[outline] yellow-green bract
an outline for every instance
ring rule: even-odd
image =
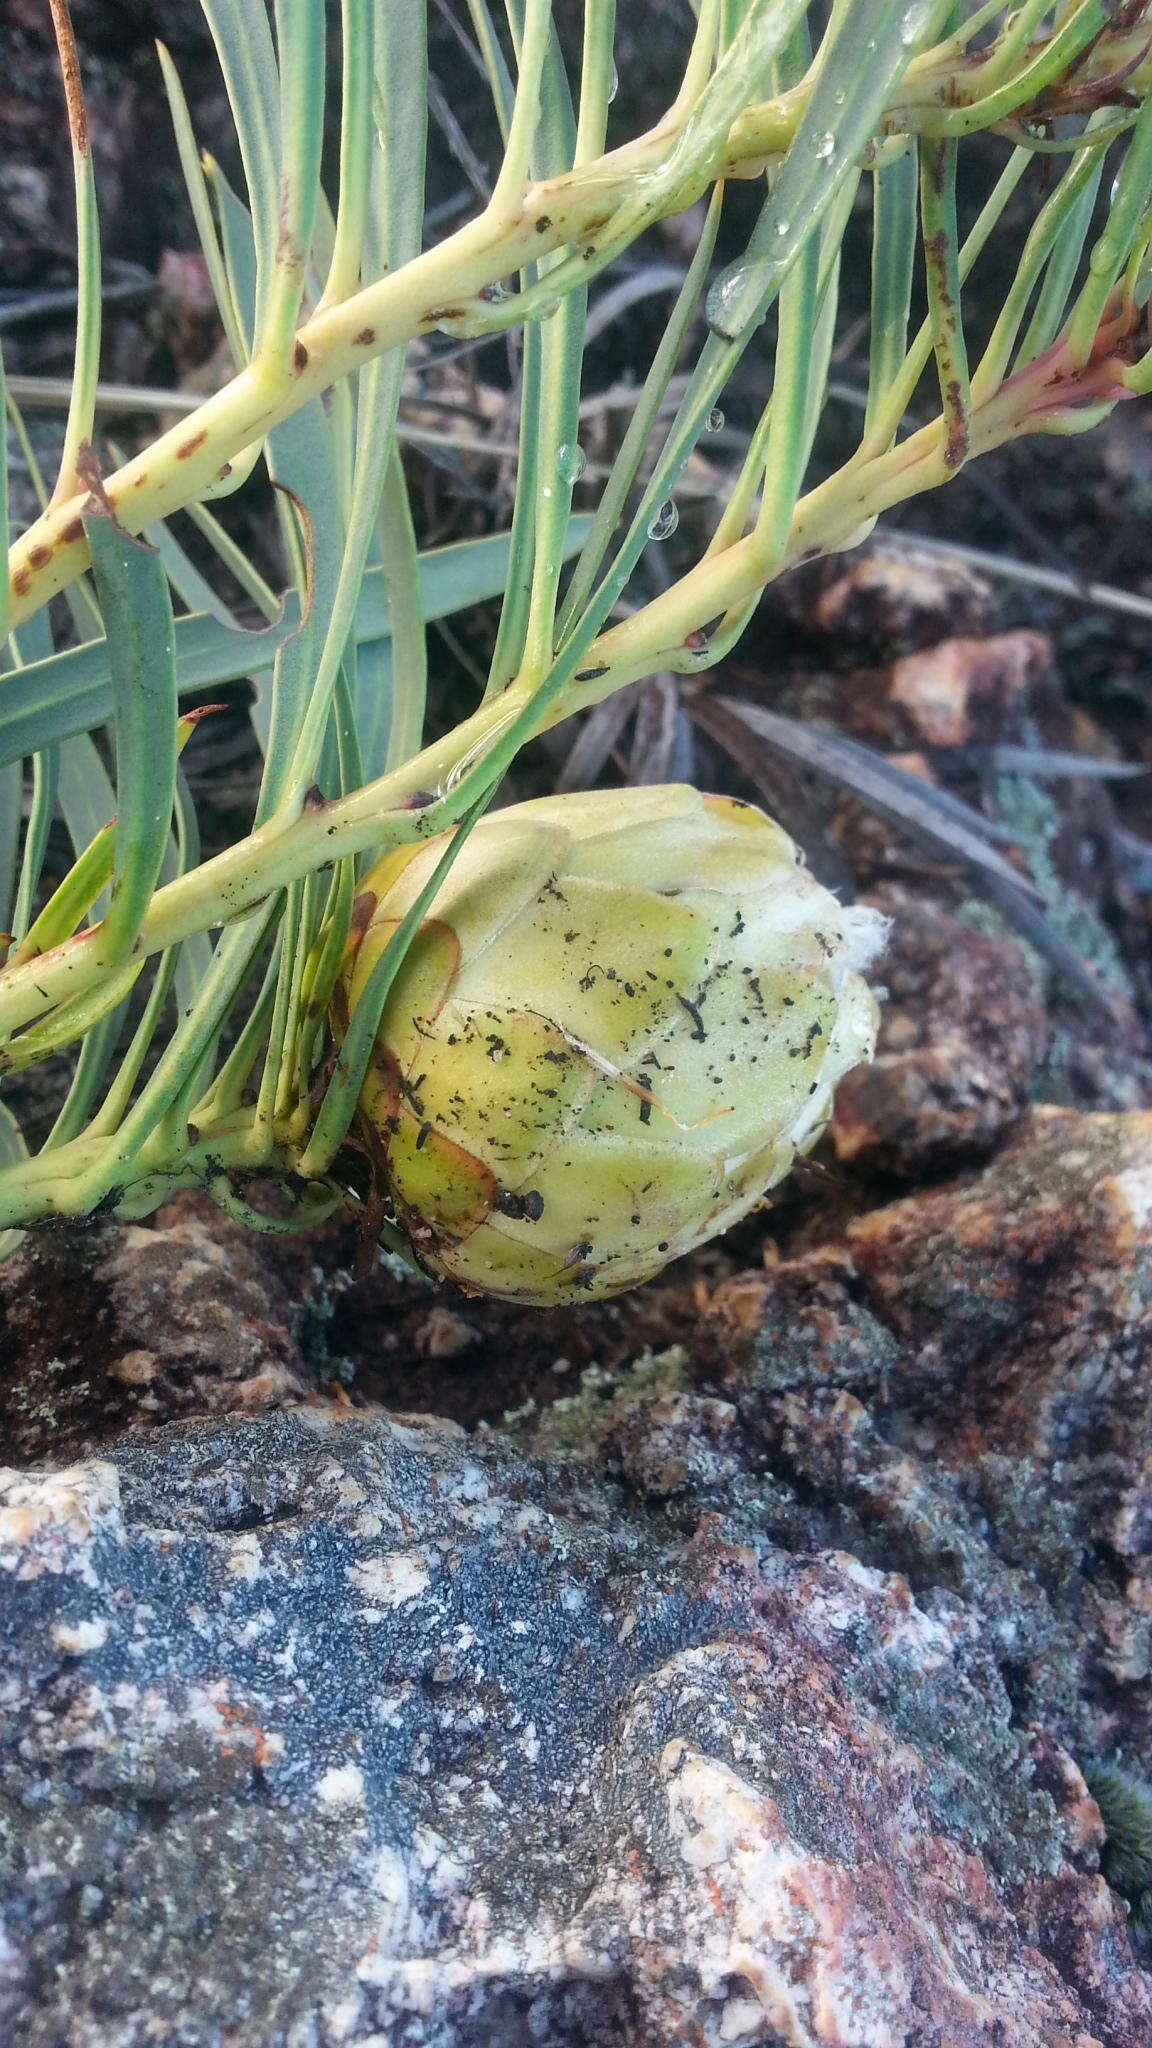
[[[816,1140],[830,1113],[834,1084],[874,1049],[877,1007],[860,972],[881,943],[885,921],[869,909],[845,908],[808,873],[788,835],[753,806],[675,786],[561,796],[517,805],[479,822],[407,953],[386,1005],[361,1103],[363,1130],[399,1222],[425,1267],[469,1289],[541,1306],[625,1290],[743,1216]],[[354,1010],[375,961],[445,849],[443,840],[389,854],[364,881],[371,915],[346,973],[349,1010]]]

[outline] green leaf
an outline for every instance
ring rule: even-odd
[[[0,766],[25,758],[53,741],[97,729],[113,716],[107,642],[101,638],[47,657],[5,677],[0,685]],[[285,598],[283,617],[274,627],[252,632],[227,627],[206,614],[175,620],[174,641],[178,695],[187,696],[215,690],[232,681],[269,672],[278,647],[299,628],[299,598],[292,592]],[[509,535],[501,534],[425,552],[419,559],[420,608],[426,622],[498,596],[508,576]],[[359,594],[353,634],[358,643],[387,638],[390,626],[383,572],[379,568],[367,571]],[[571,520],[565,546],[566,556],[578,551],[591,525],[583,514]]]
[[[110,903],[103,927],[108,958],[116,963],[130,954],[158,877],[168,835],[175,796],[178,715],[172,607],[163,563],[157,551],[127,534],[110,516],[90,507],[84,521],[107,639],[114,718],[118,821]]]
[[[372,178],[375,0],[342,0],[341,120],[339,198],[331,260],[324,295],[326,301],[338,302],[351,295],[361,281],[363,248]]]
[[[917,159],[910,144],[894,158],[887,159],[873,174],[873,215],[869,381],[865,432],[873,425],[878,410],[888,396],[905,359],[914,267],[919,244],[919,220]]]
[[[319,562],[315,568],[314,621],[318,653],[307,674],[306,704],[299,710],[290,756],[277,766],[277,793],[300,792],[317,773],[341,665],[353,632],[358,596],[376,529],[386,475],[395,453],[395,426],[403,375],[404,351],[396,349],[359,372],[351,475],[342,534],[332,527],[333,577],[330,594],[322,588]],[[427,68],[424,10],[384,10],[377,19],[375,103],[381,146],[375,157],[372,200],[366,235],[366,255],[373,272],[403,267],[418,255],[421,243],[426,126]],[[403,559],[385,564],[385,575],[395,579],[403,619],[407,617],[403,588],[415,575],[415,543],[405,509],[391,537]],[[396,709],[418,744],[422,728],[423,672],[416,664],[402,670]],[[397,466],[393,476],[394,496],[404,494],[403,471]],[[404,702],[409,672],[415,701]]]
[[[279,115],[280,85],[273,41],[264,0],[202,0],[203,10],[214,39],[231,106],[254,221],[259,286],[256,296],[262,308],[270,288],[278,240],[282,152]]]
[[[23,762],[18,759],[0,768],[0,932],[8,932],[11,928],[20,837],[23,782]]]
[[[274,0],[279,60],[281,143],[277,207],[277,233],[267,296],[261,315],[258,350],[275,360],[291,353],[316,225],[324,122],[326,64],[324,0]]]
[[[967,458],[971,435],[971,396],[965,339],[960,317],[961,276],[956,201],[956,142],[925,140],[921,144],[920,190],[929,312],[946,438],[945,464],[949,471],[960,468]]]
[[[237,368],[246,360],[246,351],[231,293],[212,210],[212,204],[185,97],[178,74],[165,44],[157,43],[157,52],[170,111],[180,164],[207,271],[227,341]]]
[[[941,0],[911,0],[911,4],[896,5],[893,0],[849,0],[834,18],[802,119],[745,256],[721,273],[708,294],[708,318],[715,334],[730,341],[763,319],[808,237],[813,236],[844,182],[857,170],[862,151],[871,143],[881,111],[908,64],[912,49],[927,38],[943,11]]]
[[[57,492],[66,497],[76,490],[79,458],[92,433],[101,346],[102,307],[101,284],[101,247],[92,158],[72,25],[66,10],[54,17],[65,87],[72,144],[72,159],[77,237],[77,271],[76,326],[70,398],[61,456]]]
[[[377,531],[382,570],[389,590],[390,639],[367,644],[361,652],[355,703],[365,780],[403,762],[419,750],[424,731],[427,687],[426,621],[421,605],[418,554],[403,466],[394,441],[380,499]],[[372,722],[380,735],[376,746],[370,753],[364,737]],[[365,700],[366,691],[378,691],[384,682],[387,694],[378,695],[371,710]]]
[[[1104,164],[1104,149],[1091,159],[1081,158],[1081,163],[1088,161],[1087,174],[1080,183],[1067,173],[1055,198],[1061,202],[1062,218],[1029,326],[1020,345],[1014,368],[1022,367],[1042,354],[1054,341],[1063,322],[1092,220]]]
[[[0,1101],[0,1169],[17,1166],[28,1157],[28,1149],[17,1121],[13,1113],[4,1103]],[[8,1256],[20,1242],[25,1233],[16,1229],[0,1230],[0,1259]]]
[[[19,882],[10,928],[18,940],[23,938],[32,919],[34,901],[39,887],[53,817],[55,813],[60,765],[60,753],[58,747],[50,746],[35,755],[33,762],[31,804],[20,865]],[[22,805],[22,779],[19,775],[20,764],[15,764],[18,773],[17,796],[12,824],[18,835]]]

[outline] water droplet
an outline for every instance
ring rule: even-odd
[[[679,522],[679,512],[674,502],[670,499],[662,504],[647,528],[648,538],[657,541],[662,541],[670,537],[675,531]]]
[[[583,473],[586,466],[586,457],[582,448],[577,444],[562,443],[557,449],[556,458],[556,470],[566,484],[575,484]]]
[[[754,275],[760,294],[765,290],[772,276],[781,269],[785,260],[783,256],[778,260],[761,261],[753,272],[747,264],[739,263],[717,278],[709,290],[706,305],[708,322],[714,332],[725,338],[733,338],[755,313],[758,321],[764,317],[763,312],[757,313],[754,300],[745,307],[744,300]]]
[[[711,432],[717,432],[725,425],[725,414],[720,408],[712,408],[707,415],[705,422],[706,429]]]
[[[614,60],[611,67],[610,80],[608,94],[608,100],[611,104],[616,98],[619,88],[619,76]]]
[[[776,222],[775,227],[775,231],[778,237],[782,239],[787,237],[791,231],[791,223],[786,219],[781,219]]]
[[[840,106],[844,106],[847,96],[845,89],[837,89],[833,94],[833,100],[835,105]]]
[[[736,318],[740,301],[747,279],[747,269],[743,266],[737,266],[716,280],[709,292],[707,303],[707,311],[710,324],[721,333],[727,334],[733,331],[729,323]]]
[[[815,156],[823,161],[831,158],[835,150],[836,140],[834,133],[826,130],[818,139],[815,145]]]

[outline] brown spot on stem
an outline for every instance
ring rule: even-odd
[[[954,377],[945,386],[945,396],[949,417],[949,425],[944,459],[946,468],[951,471],[960,468],[966,460],[969,450],[969,432],[968,421],[964,411],[960,383]]]
[[[28,560],[31,568],[37,570],[46,566],[51,559],[53,549],[43,544],[38,544],[29,550]]]
[[[294,349],[294,363],[296,374],[300,375],[307,366],[309,358],[307,349],[301,341],[297,340]]]
[[[451,320],[458,320],[464,318],[464,309],[460,307],[440,307],[428,310],[423,316],[423,323],[435,325]]]
[[[552,224],[551,218],[545,214],[539,216],[535,223],[535,228],[537,233],[545,233],[551,228]]]
[[[83,537],[83,521],[79,516],[69,521],[60,532],[60,539],[63,544],[69,545],[79,542]]]
[[[29,587],[31,571],[25,569],[20,569],[13,573],[11,581],[13,591],[18,595],[24,595]]]
[[[191,456],[195,451],[207,438],[207,429],[200,429],[177,447],[177,459],[184,460]]]
[[[104,484],[102,467],[98,453],[87,440],[82,440],[77,450],[75,465],[77,482],[85,488],[89,495],[89,512],[98,511],[115,520],[114,508]]]
[[[354,338],[355,345],[367,347],[375,341],[375,330],[371,327],[364,327]]]

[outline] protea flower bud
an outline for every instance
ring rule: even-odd
[[[820,1135],[838,1079],[873,1051],[877,1008],[859,972],[881,943],[885,921],[874,911],[844,908],[808,873],[788,836],[753,806],[672,786],[563,796],[525,803],[488,816],[474,829],[406,957],[388,1000],[361,1100],[364,1129],[398,1220],[425,1266],[467,1289],[540,1305],[623,1291],[739,1219]],[[373,965],[444,851],[443,840],[390,853],[364,881],[369,917],[346,977],[352,1010]]]

